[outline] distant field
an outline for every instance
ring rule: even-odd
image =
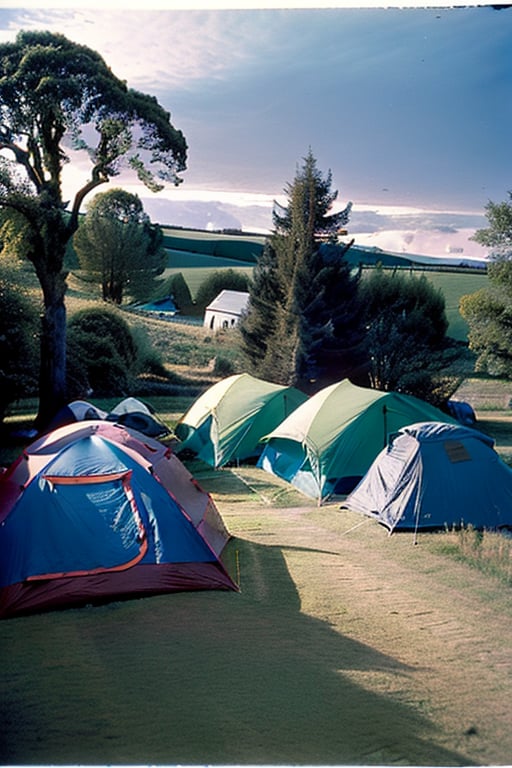
[[[250,276],[255,262],[264,244],[264,237],[235,234],[223,234],[167,228],[163,228],[165,246],[170,256],[165,276],[178,272],[182,273],[194,298],[201,283],[213,272],[226,268],[236,269]],[[450,272],[445,270],[435,271],[420,269],[416,272],[411,265],[414,274],[424,274],[444,294],[449,325],[449,335],[458,340],[467,340],[468,326],[459,313],[460,296],[476,292],[487,284],[487,275],[483,272],[468,272],[464,271]],[[391,257],[388,263],[387,254],[377,254],[369,251],[366,255],[370,261],[375,261],[378,256],[389,267],[397,265],[397,260]],[[357,253],[361,254],[364,249],[357,248]]]
[[[424,272],[427,277],[437,288],[441,289],[445,298],[446,312],[449,323],[449,335],[458,340],[467,340],[468,326],[459,313],[460,298],[464,295],[473,293],[488,285],[488,279],[486,274],[473,273],[433,272]]]
[[[194,299],[200,285],[211,273],[223,269],[235,269],[250,276],[254,265],[263,247],[264,237],[235,234],[222,234],[188,230],[174,229],[164,226],[164,246],[169,254],[168,265],[163,277],[168,277],[177,272],[181,272]]]
[[[174,252],[200,254],[216,257],[233,261],[254,264],[262,249],[265,241],[264,237],[239,234],[225,234],[204,232],[192,230],[183,230],[168,228],[163,228],[164,246],[170,253],[172,259]]]
[[[239,272],[246,274],[250,277],[252,275],[253,267],[242,266],[231,264],[227,265],[215,262],[214,266],[195,266],[180,268],[172,268],[165,270],[163,277],[168,277],[174,273],[181,272],[188,286],[193,299],[195,298],[198,289],[202,282],[211,274],[224,268],[232,268]]]

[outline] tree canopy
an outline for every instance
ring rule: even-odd
[[[483,246],[487,247],[491,249],[491,258],[497,260],[508,259],[512,258],[512,191],[508,191],[508,200],[497,203],[489,201],[485,208],[485,214],[489,225],[488,227],[477,230],[471,239]]]
[[[469,325],[469,348],[477,354],[476,369],[494,376],[502,376],[512,379],[512,192],[508,191],[508,200],[498,203],[490,201],[485,209],[489,226],[476,231],[472,239],[490,249],[488,270],[489,286],[473,294],[462,296],[460,303],[460,312]]]
[[[119,174],[124,167],[130,168],[149,189],[157,192],[166,182],[179,183],[179,173],[186,168],[187,145],[183,134],[172,125],[169,114],[153,97],[128,88],[125,82],[116,77],[99,54],[60,35],[49,32],[22,31],[13,43],[0,44],[0,149],[4,151],[0,163],[0,205],[16,211],[26,222],[26,256],[33,264],[42,289],[44,305],[41,332],[41,365],[39,381],[39,424],[47,423],[66,400],[66,316],[64,299],[66,287],[64,259],[67,244],[77,228],[81,204],[90,192]],[[71,159],[72,151],[88,157],[90,173],[86,181],[75,192],[69,203],[63,197],[63,168]]]
[[[163,245],[163,235],[159,226],[151,223],[139,197],[122,189],[116,188],[97,194],[88,208],[85,216],[73,238],[73,243],[81,268],[95,276],[102,287],[103,299],[120,305],[126,292],[134,299],[148,298],[155,289],[154,279],[164,271],[167,261],[167,255]]]
[[[382,391],[398,391],[408,393],[437,404],[437,400],[445,400],[444,394],[439,398],[441,372],[460,355],[460,350],[450,343],[446,337],[448,325],[443,294],[423,275],[418,277],[377,267],[361,280],[359,287],[365,333],[362,344],[371,386]]]

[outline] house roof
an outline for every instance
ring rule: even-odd
[[[247,305],[249,298],[249,293],[245,292],[229,290],[222,290],[218,295],[206,308],[207,311],[221,312],[229,314],[240,315]]]

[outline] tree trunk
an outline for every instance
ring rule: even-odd
[[[64,299],[66,290],[65,273],[61,272],[56,275],[46,276],[46,280],[42,283],[45,309],[41,319],[41,360],[39,378],[39,409],[36,420],[36,426],[39,431],[44,430],[62,407],[67,403],[66,366],[66,311]]]

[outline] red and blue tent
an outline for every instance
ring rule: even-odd
[[[195,521],[172,492],[169,464],[165,463],[165,446],[119,426],[99,421],[90,421],[60,428],[38,440],[26,449],[16,462],[0,476],[0,617],[50,608],[103,601],[114,598],[200,589],[238,589],[221,561],[219,553],[228,535],[207,496],[202,519],[197,505]]]

